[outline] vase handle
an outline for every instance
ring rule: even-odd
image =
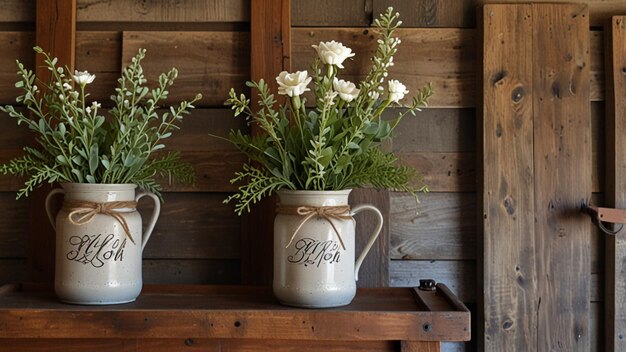
[[[153,193],[145,191],[138,191],[134,201],[138,202],[141,197],[148,196],[153,200],[154,204],[154,208],[152,214],[144,232],[142,236],[142,242],[141,246],[142,252],[145,247],[151,235],[156,223],[160,213],[160,201],[158,197]]]
[[[52,226],[56,231],[56,214],[52,214],[52,209],[51,202],[53,197],[58,194],[65,194],[65,190],[61,188],[56,188],[49,192],[45,200],[45,208],[49,221]]]
[[[356,206],[352,209],[351,216],[352,216],[364,210],[368,210],[374,212],[377,217],[377,224],[374,231],[371,236],[363,250],[356,261],[355,266],[355,281],[358,281],[358,273],[361,265],[363,261],[378,237],[381,231],[383,224],[383,217],[381,213],[375,206],[368,204],[363,204]]]

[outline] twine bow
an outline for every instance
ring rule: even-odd
[[[338,206],[322,206],[318,207],[308,206],[279,206],[277,210],[278,214],[293,215],[298,215],[303,217],[290,239],[285,248],[290,246],[298,232],[306,222],[315,216],[328,221],[332,227],[343,249],[346,249],[341,236],[338,230],[332,220],[334,219],[339,220],[348,220],[352,219],[350,212],[350,205]]]
[[[132,201],[118,201],[101,203],[85,201],[66,200],[63,205],[63,209],[69,212],[68,216],[68,220],[74,225],[80,226],[91,222],[95,218],[96,214],[102,214],[110,216],[117,220],[121,225],[131,242],[135,244],[128,225],[125,219],[119,210],[125,208],[136,208],[138,202]],[[74,216],[80,216],[78,219],[74,220]]]

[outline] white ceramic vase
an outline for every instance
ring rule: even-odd
[[[314,308],[337,307],[349,304],[355,296],[360,265],[378,236],[382,227],[383,217],[379,210],[373,206],[365,204],[356,206],[346,212],[344,218],[326,218],[311,214],[308,220],[304,221],[308,216],[304,214],[320,207],[330,207],[347,206],[350,190],[334,191],[283,191],[278,192],[280,200],[279,210],[274,223],[274,269],[273,290],[275,295],[282,304],[299,307]],[[378,221],[377,227],[359,257],[355,260],[355,221],[351,217],[362,210],[368,210],[374,213]],[[304,211],[299,214],[292,214],[297,207]],[[289,213],[280,209],[291,208]]]
[[[135,194],[136,184],[104,184],[64,183],[61,188],[52,190],[46,198],[46,210],[51,223],[56,232],[55,291],[60,300],[67,303],[91,305],[120,304],[134,301],[138,296],[142,288],[142,253],[160,213],[160,201],[153,193],[139,191]],[[114,202],[136,202],[146,195],[154,200],[154,210],[143,235],[141,216],[134,207],[118,208],[113,210],[114,216],[99,212],[90,212],[87,207],[73,213],[71,222],[68,216],[75,208],[68,209],[67,205],[76,201],[103,204]],[[56,215],[51,213],[51,202],[54,196],[60,194],[64,194],[64,206]],[[126,231],[123,222],[128,226]]]

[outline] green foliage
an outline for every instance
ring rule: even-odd
[[[69,73],[67,68],[57,67],[57,58],[52,58],[39,47],[34,47],[35,52],[44,56],[44,64],[51,73],[51,82],[43,82],[17,60],[19,80],[15,85],[24,92],[15,99],[30,111],[25,114],[8,105],[0,108],[36,134],[37,148],[24,147],[25,154],[0,166],[0,173],[29,176],[24,186],[18,193],[18,197],[25,196],[35,188],[45,182],[92,183],[133,183],[146,190],[159,194],[161,187],[157,182],[156,177],[176,178],[184,182],[193,182],[193,169],[190,165],[181,161],[178,153],[163,154],[156,152],[164,148],[163,140],[169,138],[202,95],[197,95],[192,101],[185,101],[163,113],[157,111],[160,102],[167,98],[169,88],[174,82],[179,72],[174,68],[158,77],[158,86],[152,89],[148,88],[141,64],[146,52],[141,48],[129,66],[124,69],[112,99],[114,106],[109,112],[111,119],[106,119],[99,111],[101,105],[95,101],[87,106],[85,89],[96,77],[86,72]]]
[[[432,85],[428,85],[415,94],[412,103],[394,119],[386,120],[381,117],[384,110],[395,104],[399,105],[397,95],[392,95],[390,83],[387,91],[384,85],[400,40],[392,35],[399,25],[398,15],[390,8],[375,21],[376,29],[380,36],[370,71],[352,99],[341,98],[340,89],[335,86],[342,65],[326,63],[321,53],[312,66],[315,98],[315,108],[307,111],[305,107],[306,99],[300,96],[303,91],[299,90],[288,98],[286,104],[275,109],[276,101],[263,80],[246,84],[258,92],[258,111],[252,111],[249,98],[231,89],[226,105],[231,105],[235,116],[244,115],[248,122],[255,124],[264,132],[262,136],[253,137],[232,130],[228,140],[250,159],[230,182],[243,182],[236,193],[225,201],[236,201],[236,212],[250,211],[250,205],[280,189],[305,190],[336,190],[365,186],[409,192],[417,198],[416,192],[428,190],[424,185],[414,189],[412,185],[421,183],[413,169],[399,164],[394,154],[383,152],[380,148],[382,142],[390,138],[394,129],[407,113],[415,115],[433,93]],[[309,82],[303,80],[301,89]],[[350,50],[344,47],[347,58]]]

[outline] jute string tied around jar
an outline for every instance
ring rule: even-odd
[[[63,205],[63,209],[69,212],[68,216],[68,220],[74,225],[80,226],[91,222],[97,214],[102,214],[110,216],[117,220],[121,225],[129,239],[134,245],[135,243],[126,220],[120,211],[122,209],[135,209],[138,203],[134,201],[119,201],[99,203],[87,201],[65,200]],[[75,220],[74,220],[74,216],[81,216]]]
[[[298,215],[303,217],[290,239],[285,248],[288,248],[292,243],[298,232],[307,221],[316,216],[318,218],[328,221],[332,227],[343,249],[346,249],[342,238],[338,230],[332,220],[334,219],[339,220],[349,220],[353,219],[350,213],[350,205],[334,206],[321,206],[317,207],[313,206],[287,206],[279,205],[276,211],[280,214],[289,215]]]

